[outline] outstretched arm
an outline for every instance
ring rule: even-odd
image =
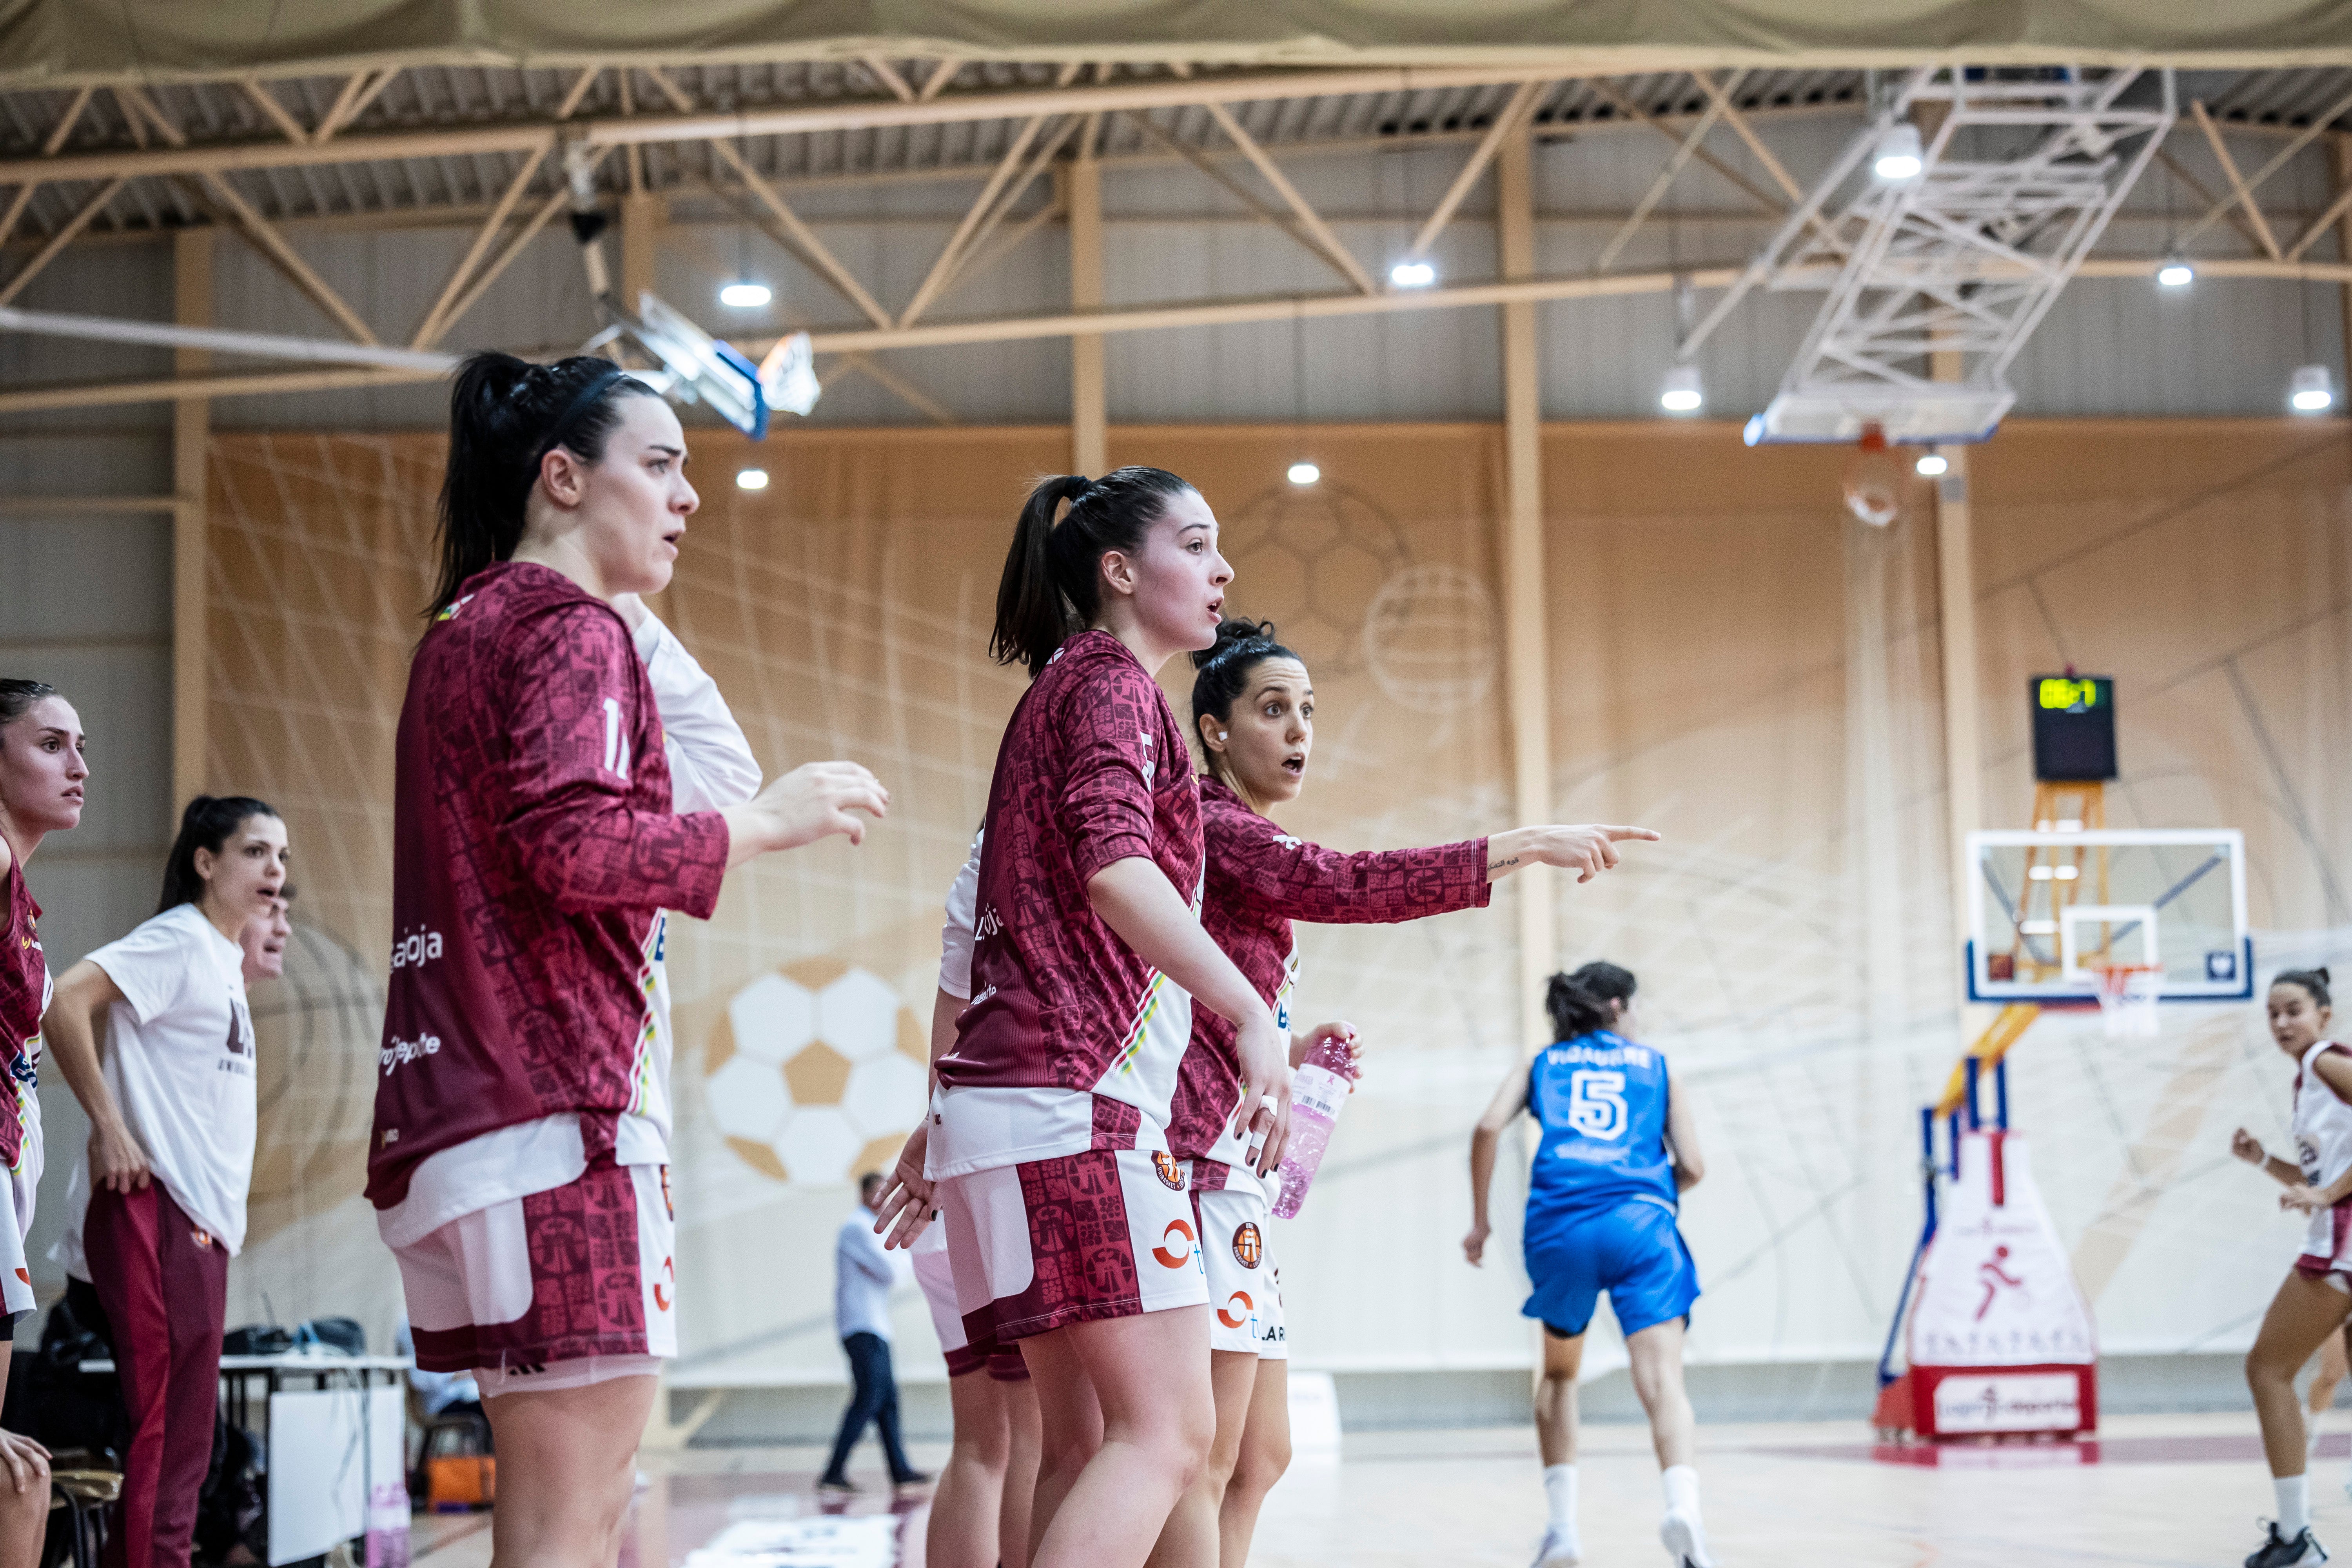
[[[1528,865],[1546,864],[1577,871],[1580,885],[1617,866],[1621,858],[1615,845],[1626,841],[1658,841],[1662,836],[1654,830],[1636,826],[1591,825],[1574,826],[1553,825],[1516,829],[1489,838],[1488,881],[1496,881]]]
[[[1474,1129],[1470,1158],[1470,1173],[1474,1216],[1473,1225],[1463,1243],[1466,1259],[1474,1266],[1483,1266],[1484,1247],[1490,1235],[1489,1195],[1500,1134],[1527,1105],[1528,1068],[1525,1061],[1518,1061],[1507,1071],[1492,1101]]]

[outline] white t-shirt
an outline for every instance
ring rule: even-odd
[[[502,1202],[568,1185],[586,1170],[586,1156],[577,1112],[567,1111],[494,1131],[430,1155],[412,1172],[407,1197],[377,1215],[380,1237],[393,1248],[408,1247],[447,1223]],[[666,625],[648,612],[632,638],[654,690],[672,781],[673,810],[684,815],[743,804],[756,795],[761,782],[758,763],[717,685]],[[672,1123],[670,1080],[674,1049],[665,955],[667,916],[658,915],[647,941],[649,984],[646,1047],[639,1080],[645,1091],[642,1111],[623,1115],[615,1130],[616,1164],[667,1164]]]
[[[979,865],[985,828],[976,833],[966,861],[951,886],[945,906],[946,919],[942,930],[942,952],[938,985],[942,992],[968,1002],[971,999],[971,974],[976,941],[975,931]]]
[[[102,1071],[132,1132],[151,1160],[153,1174],[174,1202],[234,1258],[243,1244],[257,1132],[255,1037],[243,977],[241,944],[223,936],[192,902],[164,911],[89,955],[123,994],[110,1009]],[[53,1255],[76,1278],[89,1279],[81,1243],[90,1194],[89,1158],[84,1149],[69,1180],[67,1228]]]

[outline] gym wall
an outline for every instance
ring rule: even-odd
[[[1556,883],[1564,963],[1603,955],[1638,972],[1643,1037],[1669,1051],[1696,1102],[1708,1170],[1684,1222],[1705,1281],[1692,1354],[1703,1362],[1857,1361],[1875,1355],[1916,1229],[1916,1115],[1962,1046],[1945,803],[1933,497],[1921,480],[1894,529],[1866,531],[1836,504],[1845,450],[1744,450],[1730,425],[1551,426],[1545,437],[1555,802],[1562,819],[1643,822],[1668,836],[1591,888]],[[714,921],[674,925],[683,1385],[833,1383],[832,1239],[861,1169],[885,1164],[918,1113],[941,899],[982,808],[998,734],[1022,684],[984,654],[998,568],[1026,482],[1067,462],[1062,427],[790,432],[760,447],[698,428],[693,475],[705,494],[662,613],[721,684],[769,773],[831,755],[866,762],[894,791],[893,815],[857,849],[835,840],[735,872]],[[2109,796],[2113,826],[2238,826],[2248,837],[2259,953],[2329,948],[2352,870],[2350,454],[2339,430],[2284,421],[2016,421],[1973,456],[1986,824],[2021,824],[2031,797],[2024,678],[2067,662],[2116,677],[2125,773]],[[232,1275],[231,1319],[359,1311],[387,1330],[397,1289],[360,1191],[389,931],[391,738],[425,595],[439,437],[283,431],[214,437],[211,785],[269,797],[288,813],[303,891],[288,982],[258,989],[264,1118],[251,1245]],[[1234,611],[1273,618],[1309,661],[1318,697],[1317,762],[1290,829],[1350,849],[1433,842],[1511,826],[1496,551],[1501,436],[1490,424],[1115,428],[1111,453],[1192,477],[1223,519]],[[1518,1052],[1512,885],[1486,910],[1402,927],[1305,928],[1300,1022],[1346,1016],[1364,1031],[1370,1066],[1305,1215],[1276,1234],[1299,1365],[1396,1373],[1527,1365],[1516,1239],[1518,1162],[1506,1160],[1487,1267],[1462,1263],[1467,1130]],[[2113,1352],[2240,1346],[2297,1240],[2263,1181],[2225,1157],[2231,1125],[2281,1138],[2291,1072],[2247,1007],[2168,1011],[2161,1039],[2113,1044],[2083,1017],[2045,1018],[2015,1055],[2016,1117]],[[910,1289],[900,1296],[900,1361],[919,1378],[939,1372],[927,1317]],[[1303,454],[1327,476],[1310,491],[1280,478]],[[756,495],[730,482],[751,461],[774,476]]]

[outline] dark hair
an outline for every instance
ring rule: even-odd
[[[876,1171],[868,1171],[862,1173],[859,1179],[859,1191],[861,1198],[866,1196],[886,1179],[883,1173]]]
[[[1098,562],[1108,552],[1134,552],[1139,549],[1150,525],[1167,511],[1170,499],[1195,488],[1177,475],[1154,468],[1129,465],[1091,480],[1076,475],[1052,476],[1035,485],[1021,512],[1000,584],[991,652],[999,664],[1024,663],[1034,679],[1068,637],[1091,624],[1100,607]],[[1056,507],[1066,500],[1070,506],[1057,527],[1053,520]]]
[[[1191,654],[1196,673],[1191,701],[1196,736],[1200,720],[1206,715],[1228,722],[1234,701],[1244,693],[1250,674],[1260,662],[1276,658],[1299,658],[1294,651],[1277,642],[1274,623],[1229,617],[1220,622],[1215,641],[1210,647]],[[1202,746],[1210,770],[1223,776],[1216,757]]]
[[[1546,1003],[1558,1040],[1570,1040],[1605,1029],[1615,1021],[1615,1011],[1609,1004],[1629,1002],[1637,985],[1633,973],[1612,963],[1598,961],[1587,963],[1573,973],[1555,973],[1549,982]]]
[[[2312,969],[2282,971],[2273,977],[2271,985],[2291,984],[2299,986],[2306,991],[2317,1006],[2324,1008],[2331,1006],[2329,970],[2325,965]]]
[[[12,723],[24,715],[35,702],[58,694],[57,689],[44,682],[26,679],[0,678],[0,728]]]
[[[602,355],[573,355],[546,365],[532,363],[502,353],[485,351],[467,356],[457,372],[450,400],[450,439],[439,508],[440,573],[427,619],[436,616],[454,601],[466,580],[494,563],[509,559],[523,537],[527,501],[546,453],[560,445],[588,462],[597,461],[620,416],[617,404],[625,395],[657,395]]]
[[[158,912],[165,912],[182,904],[199,901],[205,888],[203,880],[194,870],[194,856],[199,848],[218,855],[227,839],[248,818],[255,816],[278,816],[273,806],[254,797],[199,795],[191,800],[184,812],[179,831],[167,859]]]

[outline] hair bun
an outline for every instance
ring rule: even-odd
[[[2322,964],[2312,971],[2323,984],[2333,985],[2329,968]]]
[[[1192,651],[1191,658],[1195,669],[1204,668],[1241,646],[1253,642],[1273,643],[1277,639],[1274,623],[1238,617],[1227,617],[1220,621],[1214,641],[1209,647]]]

